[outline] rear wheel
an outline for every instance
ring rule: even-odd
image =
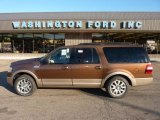
[[[119,76],[116,76],[112,78],[106,83],[105,88],[107,93],[108,91],[109,96],[113,98],[120,98],[125,96],[128,91],[129,87],[128,81],[123,77]]]
[[[22,75],[16,79],[14,83],[14,88],[17,94],[21,95],[22,96],[27,96],[32,95],[37,88],[37,87],[34,80],[31,76],[27,75]]]

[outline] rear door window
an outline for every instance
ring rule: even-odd
[[[145,49],[142,47],[107,47],[103,48],[103,49],[105,56],[109,63],[148,63],[149,61],[149,59]]]
[[[99,62],[99,58],[97,52],[94,48],[75,48],[75,51],[73,57],[71,61],[74,63],[79,64],[98,64]]]

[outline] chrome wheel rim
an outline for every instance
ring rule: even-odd
[[[17,90],[22,94],[28,94],[32,89],[32,84],[28,78],[24,78],[24,77],[20,79],[17,84]]]
[[[115,96],[119,96],[123,95],[126,91],[127,87],[126,83],[122,81],[117,79],[118,80],[116,80],[111,83],[110,88],[111,94],[113,94]]]

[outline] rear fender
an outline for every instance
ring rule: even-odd
[[[131,73],[123,72],[113,72],[109,74],[102,80],[101,88],[102,86],[103,88],[107,80],[109,80],[111,77],[121,75],[127,77],[130,81],[132,86],[135,86],[136,85],[136,81],[134,77]]]

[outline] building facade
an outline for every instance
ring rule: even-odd
[[[0,13],[0,52],[3,53],[47,53],[56,48],[60,46],[71,45],[76,45],[80,43],[99,43],[104,42],[102,43],[117,42],[126,42],[140,44],[145,45],[148,52],[157,54],[160,53],[160,12],[54,12],[52,13]]]

